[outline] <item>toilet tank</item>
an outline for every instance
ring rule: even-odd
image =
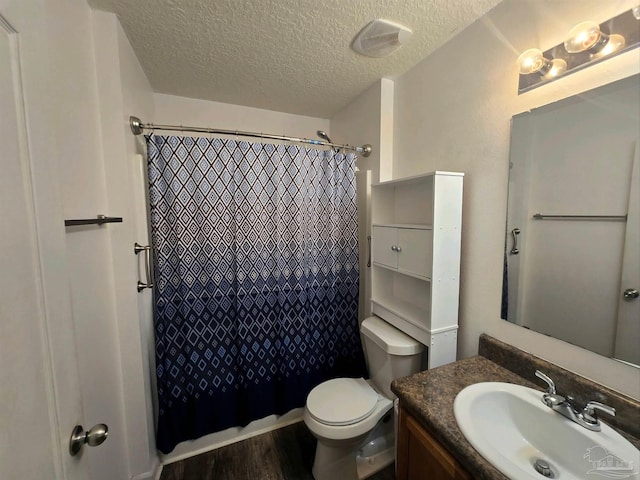
[[[424,348],[423,345],[378,317],[369,317],[362,322],[361,327],[368,364],[370,377],[375,386],[390,399],[396,398],[390,389],[390,385],[393,380],[419,372],[421,367],[421,355]]]

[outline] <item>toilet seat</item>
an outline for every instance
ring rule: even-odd
[[[306,408],[311,417],[322,424],[333,426],[342,426],[354,424],[370,416],[375,409],[380,396],[363,378],[339,378],[327,381],[315,387],[310,393],[307,399]]]

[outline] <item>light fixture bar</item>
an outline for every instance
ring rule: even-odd
[[[547,75],[520,73],[519,77],[518,94],[521,94],[592,65],[640,46],[640,21],[630,9],[600,24],[599,28],[607,39],[611,37],[623,37],[624,45],[608,54],[596,54],[589,50],[573,53],[568,52],[563,42],[543,52],[542,57],[551,61],[561,61],[566,62],[566,70],[558,75]]]

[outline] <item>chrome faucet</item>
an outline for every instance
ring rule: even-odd
[[[542,399],[543,403],[553,410],[583,427],[593,431],[601,431],[601,426],[596,411],[600,411],[615,417],[615,409],[611,407],[595,401],[588,402],[584,408],[580,410],[576,405],[573,399],[569,396],[565,397],[557,393],[555,385],[552,379],[540,371],[536,370],[535,375],[547,383],[547,392],[543,394]]]

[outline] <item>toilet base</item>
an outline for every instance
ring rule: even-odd
[[[395,458],[395,434],[393,421],[381,421],[374,430],[367,435],[345,443],[344,441],[337,443],[318,440],[312,472],[315,480],[364,480],[394,462]]]
[[[330,447],[318,445],[312,472],[315,480],[363,480],[371,476],[395,462],[395,449],[393,446],[369,456],[365,457],[358,455],[354,458],[353,452],[345,452],[342,448],[335,449]]]
[[[357,444],[333,446],[318,440],[312,471],[315,480],[335,480],[339,479],[350,480],[358,480],[357,466],[356,462],[354,449],[357,448]]]

